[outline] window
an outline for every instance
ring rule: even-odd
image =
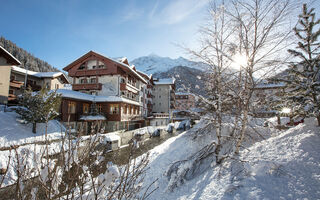
[[[123,78],[121,78],[120,82],[123,83],[125,83],[125,79]]]
[[[14,75],[11,75],[10,80],[11,81],[15,80],[16,79]]]
[[[123,107],[123,114],[127,114],[127,105],[126,105],[124,106]]]
[[[119,105],[117,104],[110,104],[110,114],[119,114]]]
[[[102,113],[102,105],[101,104],[97,104],[96,106],[99,113]]]
[[[9,94],[14,94],[14,91],[13,90],[9,90]]]
[[[161,98],[161,95],[159,95],[159,98]]]
[[[82,63],[78,69],[80,70],[84,70],[86,67],[85,63],[83,63],[83,65]]]
[[[59,89],[59,84],[55,84],[55,89]]]
[[[89,112],[89,104],[85,103],[83,105],[83,112],[84,114],[88,114]]]
[[[159,103],[159,106],[161,106],[161,103]]]
[[[76,103],[71,101],[69,101],[68,106],[68,113],[70,114],[74,114],[76,109]]]
[[[85,78],[81,79],[80,80],[81,85],[82,84],[87,83],[87,79]]]
[[[96,83],[97,82],[97,78],[91,78],[90,81],[90,83]]]

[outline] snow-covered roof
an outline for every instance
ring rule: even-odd
[[[151,79],[152,75],[152,74],[149,75],[139,70],[136,70],[136,71],[144,76],[148,77],[148,79]]]
[[[22,63],[10,53],[5,49],[1,46],[0,45],[0,50],[4,51],[4,52],[16,62],[20,65]]]
[[[106,117],[101,115],[84,115],[80,117],[80,120],[87,121],[103,120],[106,120]]]
[[[270,88],[268,89],[274,88],[278,88],[285,87],[285,83],[281,83],[283,82],[279,83],[273,83],[259,84],[254,87],[256,89],[266,89]]]
[[[125,98],[117,96],[97,96],[84,93],[76,91],[65,89],[58,89],[57,92],[57,94],[61,94],[62,97],[70,98],[75,99],[94,102],[92,101],[99,102],[122,102],[134,105],[140,106],[140,104],[138,102]]]
[[[157,85],[168,85],[169,84],[170,85],[175,84],[175,78],[166,78],[164,79],[160,79],[156,81],[154,81],[154,84]]]
[[[37,72],[29,70],[26,70],[26,69],[15,66],[12,66],[12,70],[19,73],[26,74],[40,78],[55,78],[61,76],[61,75],[64,76],[67,81],[68,81],[68,80],[62,72]]]

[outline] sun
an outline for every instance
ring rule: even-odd
[[[239,53],[235,54],[232,58],[233,62],[232,60],[231,67],[238,70],[242,69],[241,68],[241,67],[245,67],[247,64],[247,56]]]

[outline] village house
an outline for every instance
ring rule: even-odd
[[[69,124],[73,128],[79,128],[78,124],[82,125],[81,116],[89,113],[90,106],[94,101],[98,108],[100,114],[106,116],[105,127],[105,131],[109,132],[124,129],[129,130],[144,126],[143,109],[144,103],[143,94],[143,89],[147,82],[136,70],[134,66],[130,66],[127,59],[118,60],[112,59],[92,51],[90,51],[67,66],[64,69],[72,79],[72,91],[63,90],[59,90],[63,98],[61,107],[62,117],[62,121]]]
[[[22,89],[26,87],[31,87],[32,91],[37,91],[41,90],[41,88],[45,87],[50,90],[55,89],[64,88],[64,85],[69,83],[65,75],[61,72],[36,72],[24,69],[16,66],[22,64],[8,52],[0,46],[0,63],[1,67],[0,80],[1,80],[0,87],[0,93],[1,98],[0,103],[4,103],[15,104],[17,103],[17,96],[22,94]],[[5,64],[8,60],[9,63]]]
[[[172,112],[175,108],[175,79],[173,78],[168,78],[164,79],[153,79],[154,86],[153,89],[153,94],[154,98],[153,99],[152,115],[153,116],[149,117],[150,121],[150,125],[156,126],[169,124],[168,123],[171,121],[172,117]]]
[[[255,103],[256,101],[256,105],[253,107],[255,108],[252,112],[254,116],[259,117],[269,117],[274,116],[276,115],[276,111],[271,109],[268,105],[269,105],[269,103],[275,100],[280,97],[283,93],[285,88],[285,84],[283,83],[262,83],[257,85],[254,87],[253,98]]]
[[[184,111],[189,110],[196,107],[196,102],[195,95],[191,93],[187,92],[176,92],[175,95],[176,104],[176,108],[175,109],[179,111]]]
[[[0,104],[6,104],[8,103],[9,93],[9,88],[11,84],[10,81],[11,67],[15,65],[19,65],[21,64],[19,60],[18,60],[11,54],[2,47],[0,45]]]

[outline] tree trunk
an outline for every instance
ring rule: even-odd
[[[281,119],[279,113],[277,116],[277,123],[279,127],[281,124]]]
[[[36,133],[36,123],[31,124],[33,125],[32,127],[32,131],[35,135]]]
[[[317,117],[318,125],[319,127],[320,125],[320,113]]]

